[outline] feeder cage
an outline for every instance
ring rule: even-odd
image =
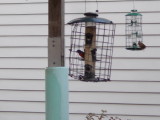
[[[112,58],[115,29],[115,25],[112,21],[102,18],[98,18],[98,14],[94,13],[84,13],[85,17],[79,18],[73,20],[68,23],[72,26],[71,35],[70,55],[69,58],[69,75],[74,78],[83,81],[108,81],[110,80],[111,72]]]
[[[141,50],[145,48],[145,45],[143,43],[142,25],[142,16],[141,14],[136,11],[138,10],[132,9],[130,13],[126,14],[126,49],[131,50]]]

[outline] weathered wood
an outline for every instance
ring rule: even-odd
[[[49,28],[48,26],[49,31],[48,48],[48,65],[49,67],[53,67],[64,66],[64,0],[49,0]]]
[[[49,37],[57,37],[61,36],[61,28],[62,24],[61,17],[62,16],[61,13],[61,4],[62,0],[49,0]]]
[[[62,61],[63,59],[61,55],[62,49],[60,46],[61,46],[61,38],[59,37],[55,37],[51,38],[48,38],[48,65],[49,67],[53,67],[54,66],[55,67],[62,66]]]

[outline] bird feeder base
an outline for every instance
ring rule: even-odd
[[[109,79],[103,79],[98,77],[96,78],[87,78],[84,76],[81,75],[77,78],[81,81],[88,82],[106,82],[111,80]]]
[[[130,47],[125,48],[128,50],[144,50],[142,48],[138,48]]]

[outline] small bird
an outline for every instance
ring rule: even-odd
[[[83,51],[79,50],[76,51],[79,55],[80,56],[84,59],[85,53]]]
[[[136,41],[135,43],[134,41],[132,47],[135,49],[137,49],[138,45],[137,47]]]
[[[142,43],[143,42],[138,41],[138,44],[141,49],[145,49],[146,47],[147,46]]]
[[[91,50],[92,57],[92,61],[96,61],[96,53],[97,49],[95,48]]]
[[[131,25],[132,27],[134,23],[136,26],[137,22],[138,21],[135,21],[131,20]]]

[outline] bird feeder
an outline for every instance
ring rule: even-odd
[[[69,75],[74,78],[83,81],[110,81],[113,50],[114,37],[115,33],[115,24],[111,21],[107,19],[102,18],[98,18],[98,14],[89,12],[84,14],[85,16],[86,17],[78,18],[73,20],[68,23],[72,26],[71,35],[70,55],[69,56]]]
[[[125,24],[126,28],[126,49],[129,50],[142,50],[146,47],[143,43],[143,39],[142,26],[142,16],[141,14],[136,11],[138,10],[133,9],[130,13],[126,14],[126,26]]]

